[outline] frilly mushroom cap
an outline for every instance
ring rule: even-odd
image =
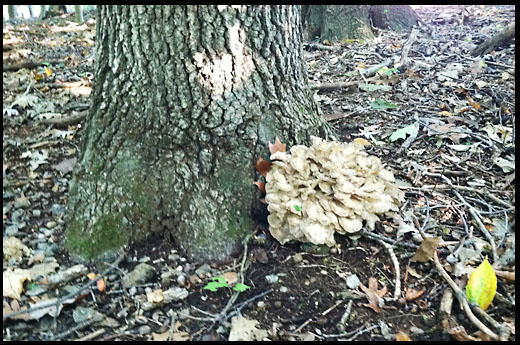
[[[266,176],[266,195],[265,200],[268,204],[269,214],[268,218],[271,234],[283,244],[291,240],[331,246],[335,244],[334,233],[353,234],[359,232],[365,220],[368,228],[373,229],[379,214],[398,210],[399,203],[404,200],[404,193],[391,183],[395,181],[393,174],[384,168],[379,158],[367,154],[361,145],[355,143],[343,144],[336,142],[327,142],[317,137],[311,137],[312,147],[299,145],[293,146],[289,152],[276,152],[270,156],[272,164]]]

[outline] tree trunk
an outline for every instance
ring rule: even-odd
[[[419,18],[414,10],[408,5],[372,5],[370,9],[370,16],[374,26],[384,29],[389,29],[398,32],[410,31],[413,26],[419,21]]]
[[[307,5],[303,7],[302,13],[304,20],[304,35],[307,40],[312,40],[318,37],[323,41],[327,40],[331,42],[350,40],[354,39],[369,40],[374,37],[371,26],[398,31],[409,31],[420,19],[412,8],[406,5]]]
[[[368,13],[370,6],[366,5],[312,5],[304,9],[305,19],[305,33],[306,39],[312,39],[316,36],[320,36],[321,41],[327,40],[331,42],[352,39],[373,39],[373,34],[371,30]]]
[[[68,211],[67,243],[72,252],[87,258],[93,258],[135,240],[144,240],[151,232],[168,233],[196,260],[227,260],[232,253],[241,248],[240,243],[253,229],[251,210],[259,198],[253,182],[257,177],[254,166],[259,156],[268,157],[267,144],[277,136],[290,145],[308,143],[310,135],[326,136],[332,132],[320,115],[309,90],[307,76],[302,61],[300,9],[296,6],[99,6],[96,18],[97,54],[92,101],[78,161],[71,184]]]
[[[82,5],[74,5],[75,17],[75,22],[77,23],[81,23],[84,21],[83,16],[83,10]]]
[[[14,21],[12,20],[16,19],[16,5],[8,5],[8,20],[10,21]]]

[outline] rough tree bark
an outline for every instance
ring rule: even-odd
[[[376,27],[398,31],[409,31],[420,19],[412,8],[407,5],[307,5],[303,7],[304,29],[304,34],[306,39],[311,40],[318,36],[323,40],[329,40],[330,42],[357,39],[368,40],[373,38],[372,25]]]
[[[319,114],[309,90],[307,76],[302,61],[300,9],[294,6],[99,6],[97,14],[97,54],[92,101],[78,161],[71,184],[68,211],[67,244],[71,251],[85,258],[92,258],[132,241],[144,240],[150,233],[170,234],[195,260],[225,260],[240,247],[240,241],[253,230],[251,211],[258,197],[253,181],[258,178],[253,167],[260,154],[268,158],[267,144],[277,136],[290,145],[308,142],[310,135],[327,136],[332,132]]]

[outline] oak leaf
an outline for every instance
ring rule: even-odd
[[[441,239],[441,235],[436,237],[428,237],[424,239],[417,251],[412,259],[412,262],[426,262],[433,258],[438,245]]]
[[[269,142],[269,149],[271,154],[273,154],[277,152],[286,152],[286,144],[282,144],[278,138],[279,137],[276,137],[274,145]]]
[[[265,187],[265,183],[263,182],[256,181],[252,183],[255,184],[259,189],[261,191],[264,193],[266,192]]]
[[[260,173],[261,175],[265,177],[271,166],[271,163],[265,160],[261,157],[260,157],[257,162],[256,164],[256,168]]]
[[[382,297],[387,293],[388,289],[386,286],[379,290],[377,289],[378,283],[377,279],[372,276],[369,280],[369,286],[368,288],[361,283],[360,284],[360,288],[362,289],[370,303],[363,305],[372,309],[378,313],[382,310],[380,309],[384,304]]]

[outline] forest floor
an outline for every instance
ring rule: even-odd
[[[515,143],[515,40],[483,56],[473,57],[469,54],[474,47],[515,20],[514,6],[437,6],[417,10],[425,25],[405,45],[411,34],[378,30],[374,42],[354,41],[332,46],[318,41],[305,44],[305,56],[311,83],[324,116],[347,143],[359,137],[370,154],[380,157],[394,173],[401,189],[406,192],[406,202],[401,206],[402,224],[384,218],[372,231],[357,239],[336,235],[337,246],[330,248],[297,243],[281,245],[261,225],[256,228],[242,255],[229,265],[191,263],[176,246],[155,237],[143,244],[132,246],[117,267],[104,264],[76,265],[62,246],[68,184],[77,154],[89,100],[93,72],[95,19],[88,13],[82,26],[74,23],[71,14],[43,21],[26,21],[4,25],[3,40],[3,340],[223,340],[232,339],[309,340],[461,340],[490,339],[472,319],[473,313],[492,333],[515,341]],[[498,278],[496,295],[484,316],[476,306],[463,310],[449,286],[457,285],[464,294],[469,275],[487,256]],[[214,277],[222,277],[231,284],[240,274],[249,288],[241,293],[227,287],[206,289]],[[392,57],[401,58],[405,47],[409,49],[404,70],[393,69],[393,63],[371,75],[366,71]],[[440,241],[437,246],[417,252],[422,242],[421,233]]]

